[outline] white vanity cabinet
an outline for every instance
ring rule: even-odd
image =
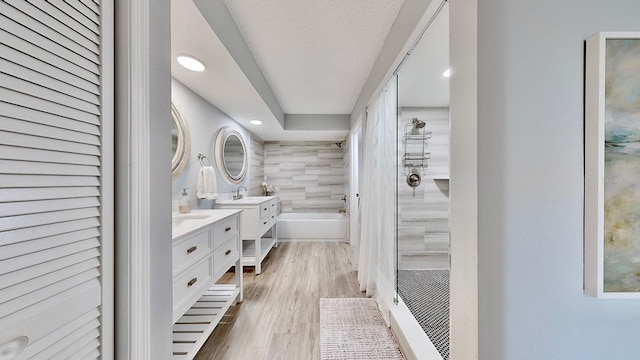
[[[255,266],[256,275],[261,273],[261,263],[272,248],[277,246],[277,229],[276,225],[278,196],[253,196],[242,199],[218,201],[216,203],[216,208],[225,209],[242,209],[242,229],[243,251],[242,260],[244,266]],[[268,230],[272,229],[270,238],[263,237]]]
[[[195,210],[191,213],[174,216],[172,229],[173,234],[172,259],[173,283],[173,359],[192,359],[209,336],[230,306],[242,300],[243,294],[241,250],[242,252],[241,229],[241,210]],[[236,267],[234,284],[215,284],[232,266]]]

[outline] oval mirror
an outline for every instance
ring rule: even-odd
[[[173,153],[171,167],[172,179],[176,178],[182,173],[188,162],[191,148],[190,134],[188,125],[184,118],[181,115],[176,106],[172,102],[171,106],[172,126],[172,137],[171,148]]]
[[[241,183],[244,179],[247,169],[247,155],[245,142],[241,134],[236,130],[231,127],[223,127],[219,132],[216,139],[215,150],[216,164],[220,173],[227,183],[234,184]]]

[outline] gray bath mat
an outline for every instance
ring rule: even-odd
[[[383,319],[375,300],[367,298],[322,298],[320,302],[320,351],[322,360],[355,359],[378,359],[383,360],[404,359],[392,334]]]

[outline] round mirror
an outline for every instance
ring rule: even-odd
[[[236,130],[230,127],[224,127],[219,132],[216,139],[215,150],[216,164],[220,173],[227,183],[234,184],[241,183],[244,179],[247,169],[247,156],[246,147],[242,135]]]
[[[173,155],[171,167],[172,179],[177,178],[182,172],[188,163],[191,147],[190,134],[187,122],[183,118],[175,105],[172,102],[171,106],[172,124],[172,142],[171,146]]]

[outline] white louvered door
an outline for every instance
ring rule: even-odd
[[[15,359],[86,359],[112,356],[113,308],[113,61],[113,4],[102,4],[97,0],[0,0],[0,358],[12,359],[11,352],[20,352]],[[26,342],[26,349],[19,349]]]

